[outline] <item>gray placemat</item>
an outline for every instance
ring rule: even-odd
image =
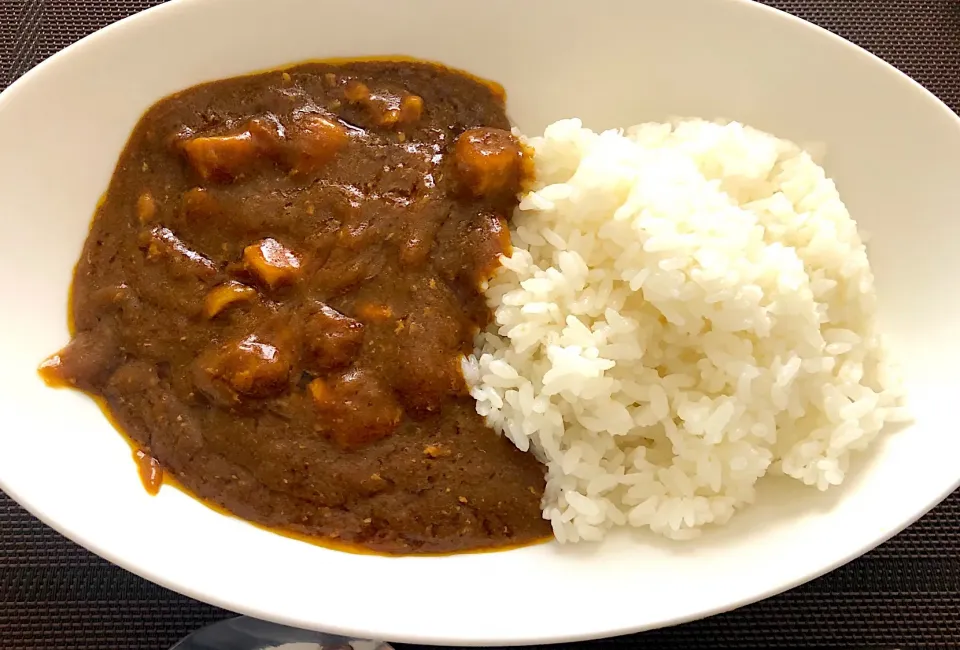
[[[568,648],[843,648],[896,646],[903,648],[960,648],[960,496],[958,492],[918,523],[872,553],[798,589],[738,611],[672,629],[590,643],[570,644]],[[153,585],[85,551],[40,523],[0,492],[0,650],[76,649],[81,650],[162,650],[193,629],[228,615],[223,611]],[[911,75],[956,110],[960,109],[960,2],[949,0],[772,0],[767,3],[816,23],[865,47]],[[45,57],[101,27],[159,2],[151,0],[0,0],[0,90]]]

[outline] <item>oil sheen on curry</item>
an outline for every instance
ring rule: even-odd
[[[520,143],[510,134],[501,92],[466,75],[424,62],[370,61],[335,64],[321,63],[201,85],[155,104],[138,123],[119,161],[76,268],[72,296],[74,338],[41,368],[48,381],[75,386],[102,399],[110,416],[141,450],[138,463],[155,482],[164,471],[192,493],[252,522],[304,535],[392,553],[445,552],[529,543],[550,534],[539,508],[545,482],[541,464],[486,427],[466,389],[459,362],[490,317],[480,289],[510,245],[507,223],[530,164]]]

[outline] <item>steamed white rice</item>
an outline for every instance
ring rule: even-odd
[[[875,322],[875,294],[865,246],[834,185],[810,156],[793,144],[736,123],[719,124],[696,120],[667,124],[652,123],[596,134],[573,118],[550,125],[543,136],[527,140],[535,152],[537,184],[523,199],[514,220],[514,250],[486,291],[496,323],[478,337],[478,353],[463,364],[479,413],[521,449],[533,451],[546,465],[549,475],[542,508],[559,541],[599,540],[614,526],[646,527],[676,540],[694,537],[706,524],[721,524],[753,499],[757,479],[776,471],[823,490],[842,482],[852,453],[867,446],[888,422],[905,418],[899,384],[887,364]]]

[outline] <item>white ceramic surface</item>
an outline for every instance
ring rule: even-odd
[[[773,10],[741,0],[541,0],[453,3],[422,0],[347,3],[324,0],[178,0],[110,27],[48,60],[0,95],[0,359],[0,487],[57,530],[127,569],[191,596],[257,617],[345,634],[430,643],[509,644],[604,636],[660,626],[721,611],[779,592],[851,559],[907,525],[953,489],[960,478],[960,443],[953,406],[960,394],[960,303],[952,291],[960,263],[956,250],[956,213],[960,200],[960,122],[941,102],[893,69],[835,36]],[[94,208],[129,132],[143,110],[162,96],[195,83],[311,58],[398,53],[434,59],[501,82],[508,89],[510,116],[529,133],[556,119],[576,115],[596,129],[683,114],[737,119],[794,139],[828,146],[826,162],[854,216],[869,233],[884,323],[906,370],[917,424],[885,438],[841,489],[827,494],[773,481],[763,487],[758,505],[695,543],[670,544],[642,536],[618,536],[599,546],[561,547],[553,543],[504,553],[401,559],[343,554],[276,536],[212,511],[169,487],[152,499],[140,488],[129,450],[91,401],[78,393],[46,389],[34,372],[39,361],[67,341],[65,311],[68,283]]]

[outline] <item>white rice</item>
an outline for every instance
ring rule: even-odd
[[[520,448],[537,454],[549,470],[542,510],[560,541],[599,540],[615,526],[647,527],[675,540],[694,537],[705,524],[721,524],[753,499],[757,479],[775,470],[822,490],[842,482],[852,453],[869,445],[886,422],[905,419],[899,383],[886,362],[874,317],[876,299],[865,247],[833,183],[810,157],[793,144],[737,123],[719,124],[696,120],[667,124],[652,123],[596,134],[573,118],[550,125],[543,136],[527,140],[535,151],[537,185],[523,199],[514,220],[514,250],[486,291],[496,323],[478,337],[478,355],[467,359],[463,367],[480,414]]]

